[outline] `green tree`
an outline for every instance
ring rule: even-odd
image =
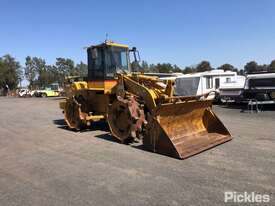
[[[40,88],[43,87],[49,83],[48,77],[49,75],[47,71],[46,63],[44,59],[36,57],[33,57],[33,61],[35,69],[37,74],[37,78],[36,83]]]
[[[258,65],[257,71],[260,72],[267,72],[268,70],[269,65],[264,64],[262,65]]]
[[[7,85],[11,90],[16,88],[18,86],[19,80],[20,80],[22,76],[22,72],[21,67],[19,62],[15,60],[15,58],[8,54],[0,58],[0,87],[2,88],[6,86]]]
[[[28,56],[26,57],[25,68],[25,75],[29,82],[29,86],[32,90],[35,86],[38,87],[42,87],[48,84],[49,80],[48,79],[49,74],[47,72],[47,67],[46,62],[44,59],[37,57],[32,57]]]
[[[150,64],[149,67],[149,72],[157,72],[158,74],[159,71],[156,67],[156,65],[152,64]]]
[[[251,61],[247,63],[244,67],[245,74],[246,73],[250,74],[248,73],[254,73],[258,71],[258,66],[257,62],[253,61]]]
[[[81,76],[82,77],[86,77],[88,74],[88,68],[87,64],[86,64],[81,61],[80,63],[76,65],[76,71],[77,75]]]
[[[36,72],[37,72],[35,67],[34,64],[33,59],[29,56],[27,56],[25,60],[25,76],[26,78],[29,82],[29,87],[32,89],[34,85],[34,83],[36,76]]]
[[[68,58],[64,58],[58,57],[60,58],[56,58],[56,62],[55,64],[60,73],[64,75],[65,76],[72,76],[77,75],[77,72],[75,68],[74,61]]]
[[[141,66],[144,72],[150,72],[150,69],[148,63],[146,61],[142,61]]]
[[[212,68],[210,64],[210,62],[203,60],[205,61],[201,61],[196,67],[196,72],[200,72],[211,71],[212,69]]]
[[[224,64],[218,67],[217,69],[220,69],[226,71],[234,71],[234,69],[235,69],[233,65],[227,63],[225,64]]]
[[[183,71],[184,74],[188,74],[193,73],[195,72],[195,68],[189,66],[185,67],[185,69]]]
[[[245,75],[245,73],[243,69],[239,69],[241,70],[238,70],[238,75]]]
[[[161,73],[169,73],[173,71],[173,66],[169,63],[161,63],[163,64],[159,63],[156,65],[156,69]]]
[[[54,68],[58,75],[58,83],[61,85],[63,85],[65,80],[65,77],[68,76],[77,76],[78,74],[74,64],[74,61],[68,58],[64,58],[61,57],[57,58],[56,57],[56,62],[54,66]]]
[[[275,72],[275,60],[273,60],[268,67],[268,71],[271,72]]]
[[[171,70],[175,73],[182,73],[183,72],[182,69],[175,64],[174,66],[173,64],[173,69]]]

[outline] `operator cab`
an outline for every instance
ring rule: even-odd
[[[119,44],[108,41],[106,41],[106,42],[96,46],[92,46],[87,49],[88,57],[88,80],[111,80],[115,78],[115,74],[118,73],[127,73],[131,71],[129,55],[129,49],[127,45]]]

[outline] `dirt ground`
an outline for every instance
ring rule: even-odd
[[[237,205],[232,203],[224,203],[224,191],[253,192],[271,195],[271,202],[258,205],[275,205],[275,109],[270,108],[266,111],[259,113],[240,112],[240,107],[214,106],[215,111],[235,138],[231,141],[185,160],[179,160],[146,151],[139,145],[126,145],[118,143],[109,133],[106,123],[97,123],[92,131],[76,132],[68,130],[64,124],[63,115],[58,107],[58,99],[0,97],[0,205],[6,206],[13,205],[23,206],[32,205],[76,205],[80,206],[93,205],[159,205]]]

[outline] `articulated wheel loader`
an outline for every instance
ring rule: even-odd
[[[173,86],[171,79],[164,83],[158,77],[148,76],[140,72],[131,71],[130,56],[132,52],[136,63],[139,56],[138,52],[135,48],[131,49],[126,45],[119,44],[107,41],[99,45],[88,47],[87,51],[88,55],[88,76],[87,81],[80,81],[72,83],[71,87],[72,91],[67,97],[65,101],[60,102],[60,107],[64,113],[66,122],[70,128],[78,130],[90,126],[96,121],[104,120],[107,121],[112,135],[122,142],[130,142],[134,140],[140,140],[147,149],[158,153],[178,158],[183,159],[230,140],[233,138],[223,124],[214,113],[212,109],[212,101],[204,99],[202,96],[195,96],[183,97],[174,95]]]

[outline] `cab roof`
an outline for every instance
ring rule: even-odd
[[[100,44],[96,45],[93,45],[89,47],[92,48],[99,47],[110,46],[116,47],[127,48],[128,50],[129,46],[124,44],[116,43],[112,41],[108,41],[110,40],[106,41]]]

